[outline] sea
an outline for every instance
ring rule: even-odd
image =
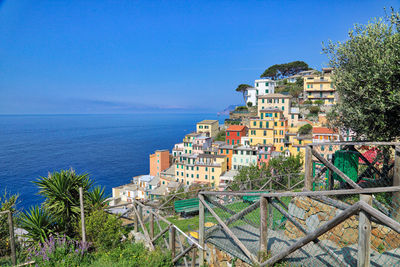
[[[19,195],[18,209],[25,210],[34,205],[39,205],[44,200],[38,194],[38,187],[32,182],[51,172],[73,168],[78,173],[87,173],[94,179],[96,184],[105,187],[107,195],[111,196],[112,188],[120,185],[129,183],[134,176],[149,173],[149,155],[158,149],[172,149],[174,144],[182,142],[183,136],[195,130],[196,122],[206,119],[216,119],[223,123],[225,117],[214,114],[203,114],[149,113],[147,114],[100,115],[0,115],[0,198],[6,193]]]

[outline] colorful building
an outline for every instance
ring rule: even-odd
[[[222,145],[224,146],[220,146],[218,152],[219,150],[218,155],[226,156],[225,157],[227,158],[227,168],[229,171],[232,167],[232,158],[234,145]]]
[[[291,106],[292,96],[290,95],[286,95],[277,93],[275,94],[270,94],[258,97],[258,114],[259,118],[261,116],[260,112],[261,110],[272,109],[278,109],[282,110],[285,117],[288,118],[289,116]]]
[[[199,133],[206,133],[208,137],[214,138],[218,135],[219,131],[219,122],[216,120],[204,120],[196,124],[196,132]]]
[[[313,127],[312,132],[313,143],[333,142],[338,141],[339,141],[339,134],[337,131],[330,129],[326,127]]]
[[[241,138],[247,135],[247,127],[242,125],[230,125],[226,130],[226,144],[229,145],[239,145],[241,142]]]
[[[332,83],[331,76],[333,69],[331,68],[322,68],[322,74],[316,74],[308,75],[304,77],[304,99],[312,101],[318,100],[322,100],[325,105],[332,105],[336,103],[337,96],[336,91]]]
[[[219,186],[219,178],[221,174],[227,171],[227,156],[204,154],[194,154],[192,155],[182,155],[176,163],[175,167],[176,181],[184,183],[184,185],[188,186],[195,183],[208,184],[217,187]]]
[[[250,118],[250,125],[249,132],[250,144],[251,146],[262,145],[268,145],[273,144],[276,151],[283,151],[284,146],[285,136],[288,126],[288,122],[286,118],[285,118],[281,109],[268,109],[264,110],[260,110],[260,118]]]
[[[149,155],[150,167],[150,175],[153,176],[160,175],[160,172],[170,167],[170,155],[168,150],[156,150],[154,154]]]
[[[269,79],[257,79],[253,88],[248,88],[247,91],[247,102],[246,104],[250,102],[252,103],[252,106],[256,106],[258,102],[257,101],[257,97],[262,96],[270,94],[274,94],[274,90],[276,85],[276,81]]]
[[[256,147],[238,146],[240,147],[236,147],[233,149],[232,164],[232,169],[234,170],[238,170],[243,167],[254,165],[254,166],[257,165],[258,158],[257,155],[257,149]]]

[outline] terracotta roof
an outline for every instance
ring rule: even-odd
[[[333,130],[326,127],[313,127],[313,134],[337,134],[337,132]]]
[[[292,96],[290,95],[286,95],[278,93],[274,93],[272,94],[268,94],[260,96],[257,97],[263,99],[274,98],[292,98]]]
[[[241,130],[245,129],[246,126],[240,125],[232,125],[225,131],[243,131]]]

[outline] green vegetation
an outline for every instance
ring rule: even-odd
[[[87,174],[79,175],[72,169],[70,170],[63,170],[49,174],[48,177],[40,177],[35,183],[39,188],[39,194],[45,198],[44,202],[41,207],[32,207],[28,212],[21,214],[21,227],[29,232],[25,236],[31,244],[46,241],[52,234],[65,235],[70,238],[74,238],[79,236],[80,205],[79,200],[79,188],[82,187],[84,194],[85,211],[90,214],[94,210],[103,208],[106,205],[105,200],[104,189],[96,188],[92,187],[94,182]]]
[[[235,90],[235,91],[240,92],[243,94],[244,103],[246,103],[246,93],[248,88],[252,88],[253,87],[247,84],[240,84]]]
[[[252,102],[248,102],[247,105],[248,107],[252,107],[253,105],[253,103]]]
[[[285,78],[296,74],[302,71],[308,70],[309,68],[308,64],[303,61],[295,61],[291,62],[282,64],[276,64],[266,69],[263,74],[260,75],[261,78],[269,78],[275,80]]]
[[[248,111],[248,107],[246,106],[237,106],[235,109],[235,111]]]
[[[301,135],[310,134],[312,131],[312,127],[313,129],[312,125],[308,124],[306,124],[299,128],[298,133]]]
[[[333,82],[341,101],[336,105],[328,117],[331,125],[339,128],[352,129],[356,133],[358,138],[377,141],[392,141],[400,136],[397,125],[400,125],[400,70],[399,66],[400,50],[400,13],[392,10],[391,14],[385,18],[374,19],[365,25],[356,24],[348,34],[349,40],[342,42],[329,42],[322,50],[328,55],[330,67],[334,67]]]
[[[106,197],[102,188],[93,186],[94,181],[86,174],[76,174],[74,170],[61,171],[52,173],[47,177],[40,177],[35,183],[39,188],[39,194],[45,197],[42,206],[34,206],[28,211],[19,215],[16,226],[24,229],[28,232],[25,236],[24,249],[17,243],[18,255],[18,262],[35,261],[36,266],[171,266],[171,256],[168,252],[157,250],[151,253],[142,244],[134,244],[128,228],[122,226],[122,222],[117,216],[104,211]],[[84,196],[87,242],[81,242],[79,190],[81,186],[84,190]],[[2,238],[8,235],[8,223],[4,223],[3,218],[0,216],[0,243],[2,251],[1,257],[10,254],[7,238]],[[13,209],[18,196],[10,196],[6,194],[1,200],[1,210]],[[1,266],[11,266],[10,258],[0,257]]]
[[[234,178],[234,182],[230,187],[234,190],[258,190],[262,186],[272,177],[276,181],[284,185],[288,184],[287,183],[289,175],[290,177],[292,185],[297,183],[304,177],[300,173],[302,168],[303,162],[301,152],[295,156],[283,157],[285,156],[280,156],[269,160],[268,165],[263,164],[261,167],[255,165],[241,168],[238,174]],[[277,183],[273,183],[272,188],[275,190],[281,190],[286,189]],[[299,185],[300,188],[303,185]]]
[[[226,135],[225,131],[223,130],[219,132],[215,138],[214,141],[225,141]]]
[[[4,215],[0,215],[0,259],[2,256],[9,255],[10,253],[9,238],[9,232],[8,215],[6,214],[2,214]],[[11,195],[6,192],[5,190],[3,196],[0,195],[0,212],[3,211],[10,210],[15,213],[15,206],[17,202],[18,198],[18,195]]]

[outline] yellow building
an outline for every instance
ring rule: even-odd
[[[288,118],[289,116],[291,105],[292,96],[290,95],[285,95],[277,93],[275,94],[268,94],[261,96],[258,97],[258,116],[261,117],[260,111],[262,110],[271,109],[278,109],[282,110],[285,117]]]
[[[332,68],[322,68],[322,74],[318,74],[308,75],[304,77],[304,96],[305,100],[315,101],[316,100],[322,100],[324,103],[324,105],[332,105],[336,103],[336,91],[332,84],[331,76],[332,72]]]
[[[185,185],[198,184],[207,184],[218,188],[220,181],[220,175],[227,171],[227,160],[226,156],[215,155],[205,154],[200,154],[198,155],[183,155],[177,159],[175,166],[176,181],[184,183]]]
[[[208,136],[213,138],[216,137],[219,131],[219,122],[216,120],[204,120],[196,124],[196,132],[199,133],[206,133],[207,135]]]
[[[260,117],[250,119],[249,137],[251,146],[262,145],[274,145],[276,151],[283,151],[284,148],[285,136],[288,126],[288,122],[286,118],[285,118],[281,109],[266,109],[264,110],[260,110]]]

